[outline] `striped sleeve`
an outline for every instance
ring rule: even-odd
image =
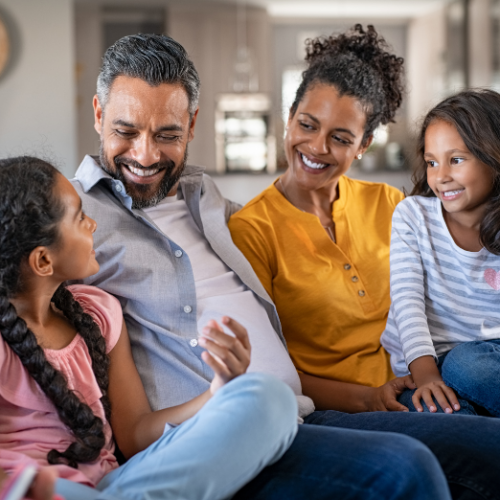
[[[391,239],[390,264],[390,282],[392,305],[392,317],[393,327],[397,332],[407,367],[417,358],[429,355],[437,358],[426,316],[424,280],[424,269],[419,242],[423,233],[419,233],[419,228],[425,226],[425,220],[419,208],[410,198],[398,205],[393,216]]]

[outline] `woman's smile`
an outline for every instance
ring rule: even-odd
[[[329,167],[333,164],[322,162],[316,158],[305,154],[299,151],[297,151],[298,158],[302,168],[307,172],[314,174],[320,173],[320,172]]]

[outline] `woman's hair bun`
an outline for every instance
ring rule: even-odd
[[[365,31],[361,24],[357,24],[345,33],[306,40],[306,61],[309,65],[305,72],[292,109],[293,114],[303,96],[313,83],[323,83],[335,86],[341,95],[350,95],[360,100],[364,105],[367,115],[365,139],[369,136],[380,123],[386,124],[394,120],[395,113],[401,105],[405,90],[403,65],[404,59],[395,55],[383,37],[369,24]]]

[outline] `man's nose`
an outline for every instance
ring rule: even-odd
[[[133,148],[130,151],[132,158],[143,166],[146,167],[159,162],[160,160],[161,153],[158,145],[154,139],[145,135],[137,138],[134,142]]]

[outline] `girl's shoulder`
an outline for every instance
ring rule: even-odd
[[[123,320],[123,314],[121,305],[117,298],[95,286],[77,284],[68,286],[68,290],[72,293],[74,297],[80,304],[85,312],[90,315],[99,327],[108,347],[108,352],[112,350],[120,336]]]
[[[436,212],[439,201],[436,197],[412,196],[408,196],[399,203],[396,208],[394,218],[411,216],[413,218],[424,218],[435,217]]]

